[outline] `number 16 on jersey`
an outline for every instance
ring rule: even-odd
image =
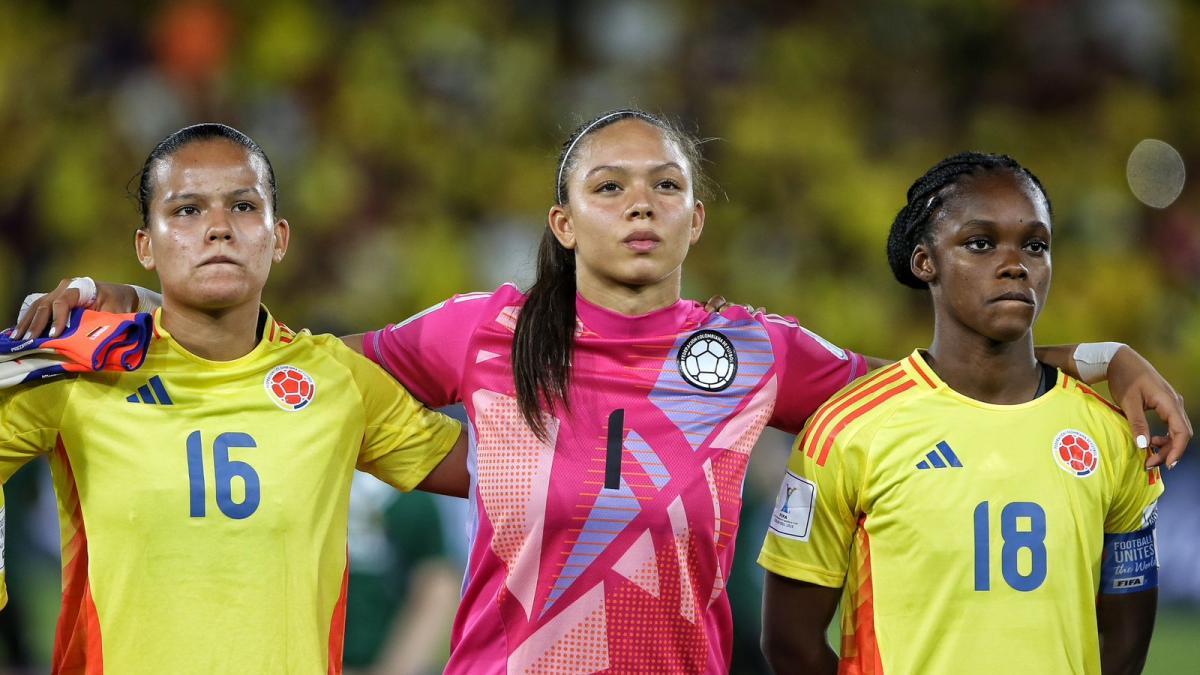
[[[232,449],[245,449],[256,448],[256,443],[250,435],[240,432],[226,432],[218,435],[212,445],[212,450],[216,503],[223,514],[232,519],[245,519],[256,511],[260,502],[260,479],[254,469],[246,462],[230,460],[228,452]],[[201,433],[198,429],[190,433],[186,441],[190,494],[190,517],[201,518],[206,517],[206,490],[204,466],[204,448]],[[234,477],[243,481],[244,496],[241,502],[234,501],[232,491]]]

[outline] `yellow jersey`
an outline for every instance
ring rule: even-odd
[[[346,529],[351,479],[356,466],[405,491],[414,488],[452,448],[461,430],[458,422],[424,408],[379,367],[351,351],[333,336],[293,332],[262,310],[262,339],[249,354],[230,362],[210,362],[187,351],[163,329],[159,310],[144,366],[134,372],[102,372],[0,392],[0,483],[35,455],[49,454],[59,508],[63,558],[63,602],[55,642],[54,673],[340,673],[347,577]]]
[[[1099,647],[1095,606],[1105,534],[1137,531],[1153,522],[1155,502],[1164,489],[1158,470],[1144,471],[1145,453],[1133,448],[1129,426],[1118,410],[1083,384],[1059,372],[1054,387],[1028,403],[996,406],[960,395],[940,380],[917,351],[906,359],[858,380],[821,406],[795,444],[759,562],[775,574],[843,590],[841,673],[1099,673]]]

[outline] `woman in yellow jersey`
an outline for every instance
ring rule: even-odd
[[[334,338],[290,331],[260,304],[269,271],[286,254],[291,227],[277,215],[274,175],[266,155],[250,138],[225,125],[205,124],[182,129],[158,144],[145,163],[138,195],[143,221],[135,236],[138,261],[158,274],[164,294],[144,364],[137,372],[98,373],[0,392],[0,484],[32,457],[49,454],[62,524],[64,591],[53,659],[55,673],[340,673],[345,598],[347,505],[354,468],[367,471],[397,487],[460,493],[465,488],[464,443],[457,422],[424,408],[385,373]]]
[[[1156,607],[1157,564],[1153,533],[1156,501],[1163,488],[1158,469],[1145,470],[1122,415],[1082,383],[1035,360],[1032,326],[1045,304],[1051,280],[1051,206],[1038,178],[1007,156],[965,153],[942,160],[913,185],[889,235],[888,256],[896,277],[907,286],[929,290],[934,304],[934,337],[931,346],[850,385],[816,412],[795,447],[759,561],[769,572],[764,598],[764,650],[778,673],[845,673],[1137,673],[1145,661]],[[841,663],[823,637],[841,597],[843,607]]]

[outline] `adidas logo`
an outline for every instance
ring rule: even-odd
[[[174,405],[172,401],[158,375],[151,377],[147,384],[142,385],[138,388],[137,392],[127,397],[126,401],[132,403],[159,404],[164,405]]]
[[[937,444],[936,449],[927,453],[926,458],[917,464],[916,468],[920,470],[951,468],[962,468],[963,466],[958,458],[946,441],[942,441]]]

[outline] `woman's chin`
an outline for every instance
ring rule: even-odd
[[[991,340],[998,343],[1008,343],[1017,342],[1027,337],[1030,333],[1032,329],[1032,322],[1023,322],[1016,321],[990,326],[986,336]]]
[[[177,305],[205,311],[214,311],[234,308],[250,302],[257,303],[261,293],[252,291],[243,284],[205,284],[181,290],[177,293],[172,293],[164,288],[164,295],[171,296]]]

